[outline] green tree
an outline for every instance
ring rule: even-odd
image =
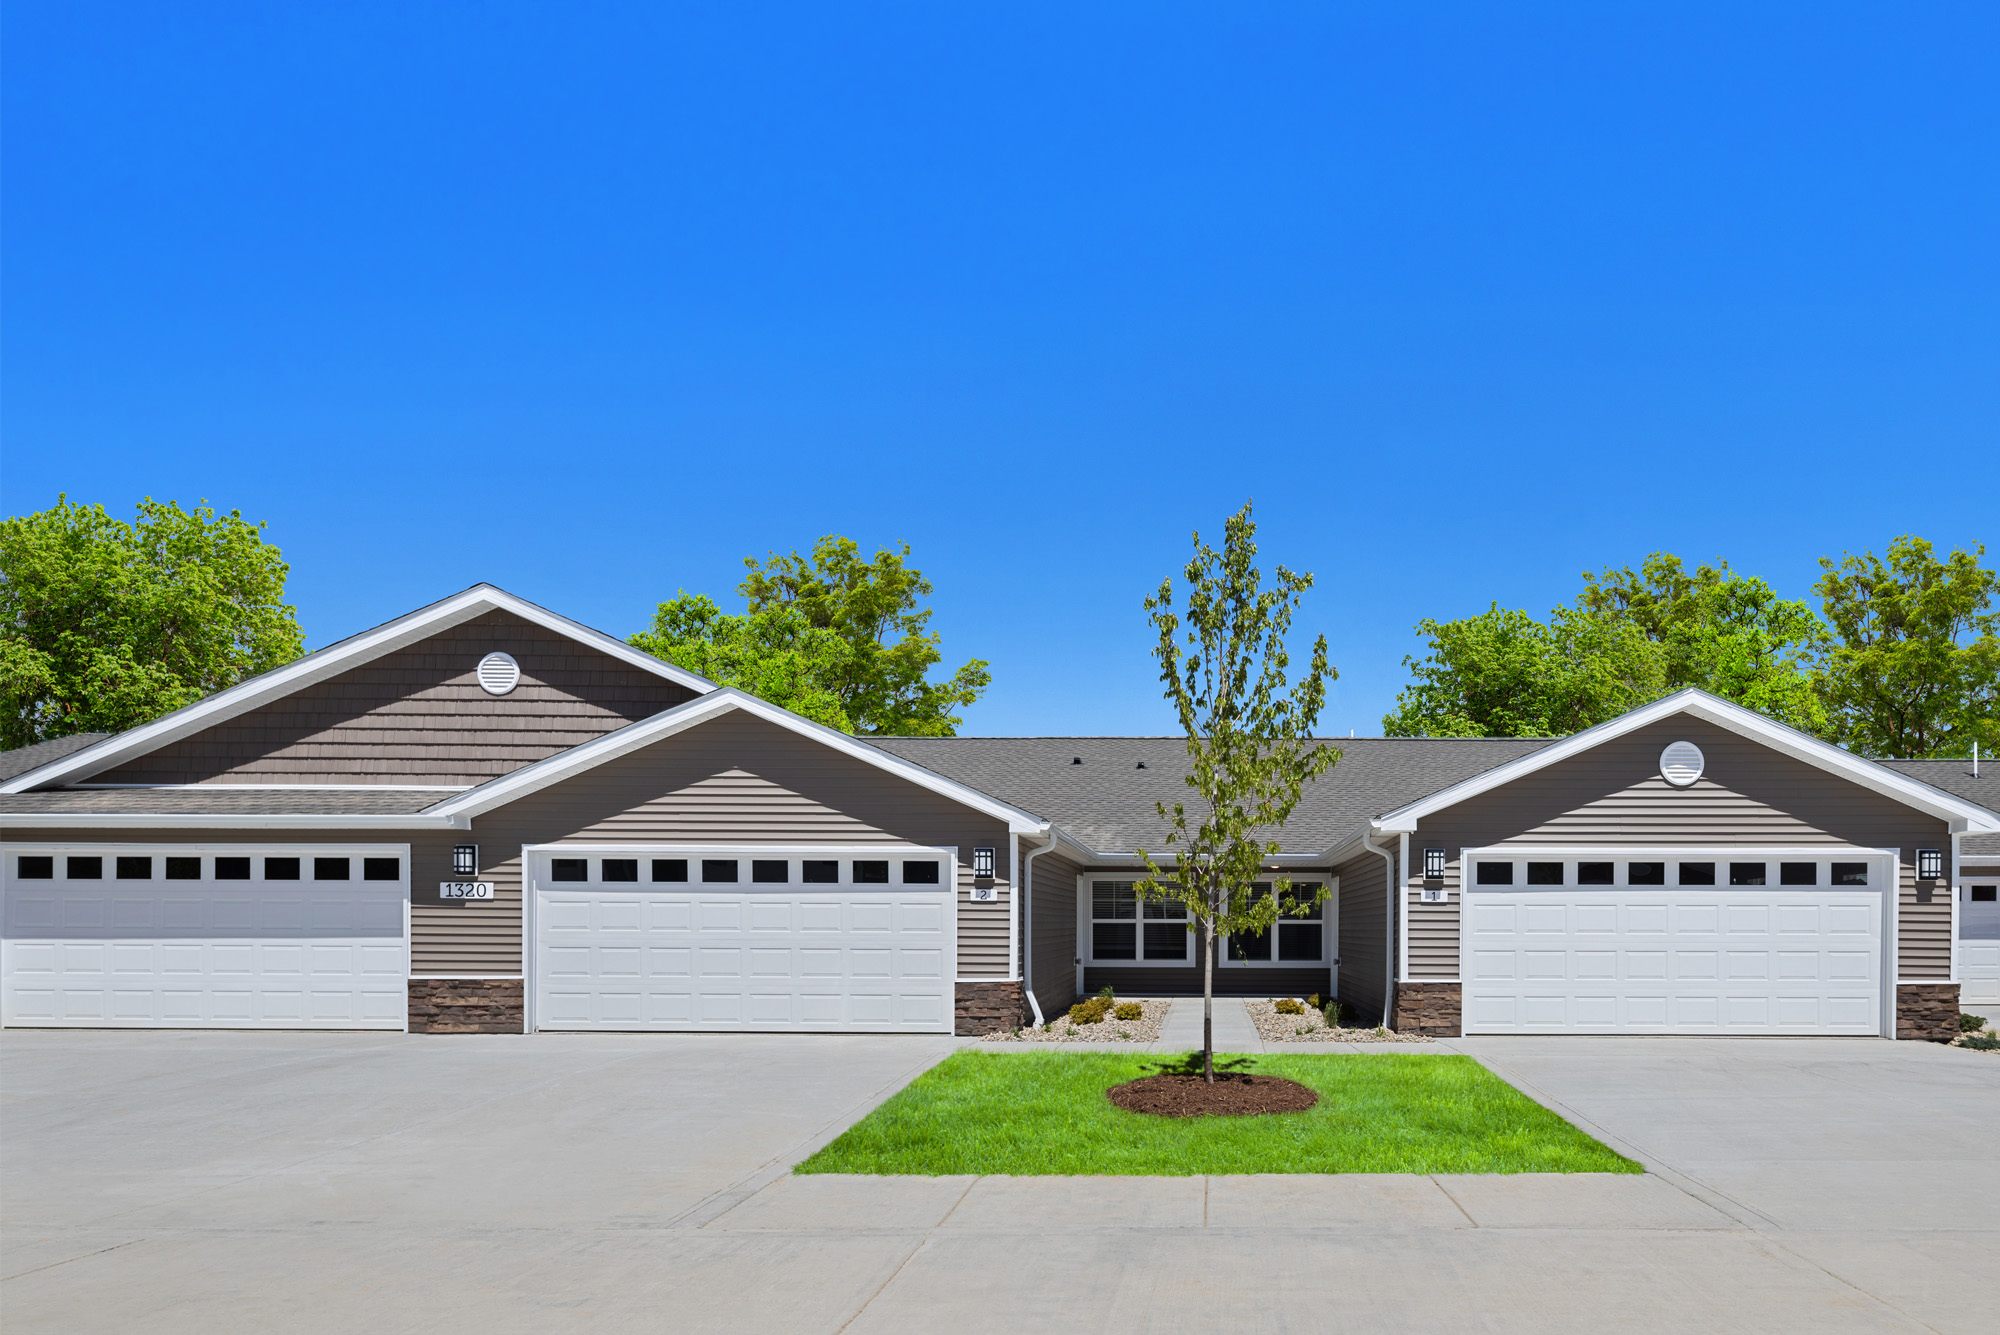
[[[1255,527],[1249,504],[1227,521],[1221,554],[1194,537],[1195,554],[1185,568],[1185,615],[1175,613],[1172,577],[1145,604],[1159,637],[1155,650],[1165,691],[1185,733],[1194,803],[1155,804],[1168,829],[1163,842],[1171,864],[1164,868],[1144,849],[1137,851],[1148,872],[1136,888],[1142,897],[1183,904],[1201,949],[1204,988],[1202,1073],[1213,1082],[1212,999],[1217,936],[1270,931],[1281,911],[1300,911],[1325,899],[1323,886],[1312,897],[1294,896],[1290,880],[1264,873],[1264,859],[1282,848],[1275,836],[1297,805],[1305,786],[1338,762],[1340,751],[1311,737],[1336,669],[1329,665],[1325,637],[1316,638],[1309,666],[1297,686],[1287,687],[1288,639],[1297,602],[1314,577],[1278,566],[1273,587],[1266,589],[1256,563]],[[1267,881],[1272,891],[1259,895],[1254,887]]]
[[[863,558],[853,540],[831,535],[817,541],[810,556],[771,553],[765,562],[746,557],[747,576],[738,589],[748,602],[745,614],[726,614],[708,597],[683,593],[658,606],[651,630],[632,636],[630,643],[725,685],[734,686],[826,725],[854,734],[950,736],[963,720],[955,711],[974,703],[991,682],[989,663],[971,659],[943,681],[930,680],[930,670],[942,660],[939,636],[927,630],[933,585],[908,563],[908,544]]]
[[[293,608],[281,602],[288,570],[277,547],[263,540],[263,528],[233,511],[220,517],[204,505],[185,512],[176,504],[143,500],[132,524],[111,517],[101,505],[73,506],[64,495],[47,511],[0,520],[0,689],[5,691],[4,745],[10,748],[81,732],[121,732],[300,656],[304,640]]]
[[[1910,758],[1965,755],[1975,742],[1989,749],[2000,744],[2000,614],[1992,612],[2000,575],[1980,565],[1984,545],[1939,559],[1929,541],[1906,535],[1891,543],[1886,560],[1871,553],[1820,559],[1823,575],[1815,587],[1837,640],[1826,657],[1822,686],[1835,740],[1866,756]]]
[[[1827,626],[1804,601],[1782,600],[1763,580],[1734,573],[1726,562],[1687,571],[1680,557],[1656,552],[1636,572],[1626,566],[1583,575],[1587,585],[1577,601],[1579,609],[1628,621],[1661,649],[1664,690],[1696,687],[1737,702],[1814,735],[1828,735],[1828,719],[1819,686],[1818,664],[1831,641]]]
[[[1616,615],[1575,608],[1557,608],[1548,623],[1495,603],[1482,615],[1447,622],[1425,619],[1416,628],[1431,641],[1426,657],[1404,659],[1414,679],[1398,696],[1396,710],[1383,718],[1385,736],[1553,737],[1592,727],[1666,692],[1665,655],[1631,620]]]

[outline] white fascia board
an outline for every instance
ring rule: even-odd
[[[473,817],[733,711],[743,711],[1005,822],[1012,833],[1045,834],[1049,824],[1033,815],[850,736],[730,687],[722,688],[491,781],[431,808],[438,815]]]
[[[0,793],[17,793],[78,776],[98,773],[264,704],[334,676],[492,610],[504,610],[634,666],[701,693],[714,691],[714,684],[599,631],[588,628],[490,585],[482,584],[317,651],[155,720],[0,783]]]
[[[1726,729],[1947,822],[1953,830],[2000,830],[2000,815],[1770,719],[1698,688],[1688,688],[1537,750],[1371,820],[1374,834],[1413,833],[1423,818],[1656,722],[1683,712]]]
[[[132,828],[192,829],[343,829],[440,830],[469,828],[469,820],[456,820],[427,813],[364,815],[221,813],[214,814],[110,812],[72,812],[0,813],[0,829],[109,829]]]

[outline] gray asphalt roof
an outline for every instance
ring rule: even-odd
[[[1161,848],[1163,826],[1153,804],[1187,799],[1185,740],[1179,737],[908,738],[871,736],[869,743],[1051,821],[1095,852],[1112,853]],[[1550,744],[1550,739],[1440,739],[1364,738],[1328,740],[1344,754],[1329,774],[1310,786],[1281,838],[1288,852],[1320,852],[1362,833],[1368,819]]]
[[[1973,777],[1971,760],[1965,759],[1945,760],[1889,760],[1881,762],[1886,766],[1961,798],[1974,802],[1990,811],[2000,813],[2000,767],[1989,761],[1981,760],[1979,777]]]
[[[111,735],[106,733],[81,733],[0,752],[0,782],[7,780],[91,746]]]
[[[275,790],[216,784],[185,788],[157,789],[65,789],[16,794],[0,794],[0,814],[79,813],[187,815],[304,814],[349,815],[403,814],[417,812],[455,795],[447,792],[357,788],[339,791],[322,789]]]

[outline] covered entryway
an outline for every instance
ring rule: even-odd
[[[1472,851],[1461,922],[1465,1033],[1586,1033],[1872,1035],[1887,1032],[1883,975],[1885,887],[1892,883],[1892,861],[1870,851],[1597,852],[1562,857],[1562,850]]]
[[[954,1024],[956,860],[954,849],[877,848],[549,847],[528,850],[534,921],[532,1028],[563,1030],[952,1032]]]
[[[406,846],[247,846],[16,845],[4,849],[4,936],[0,936],[0,1000],[8,1027],[64,1027],[402,1030],[406,1023],[408,960],[408,851]]]

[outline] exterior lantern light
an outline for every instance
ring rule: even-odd
[[[1943,860],[1942,851],[1938,849],[1917,849],[1917,875],[1919,879],[1935,880],[1943,877]]]
[[[478,869],[478,849],[476,845],[463,844],[454,846],[452,853],[452,869],[454,876],[465,877],[476,876]]]
[[[976,847],[973,851],[973,873],[975,878],[990,880],[995,876],[995,850],[991,847]]]
[[[1441,847],[1425,847],[1424,852],[1424,874],[1426,879],[1442,879],[1446,872],[1446,849]]]

